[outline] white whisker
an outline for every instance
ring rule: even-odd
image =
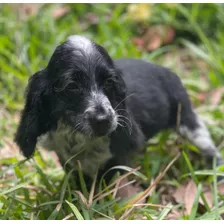
[[[133,93],[131,94],[130,94],[124,98],[124,99],[119,102],[121,103],[118,103],[114,109],[115,111],[117,107],[123,102],[125,101],[123,100],[125,100],[129,97],[135,94]]]
[[[125,126],[128,128],[129,132],[130,136],[131,135],[132,129],[132,125],[128,124],[125,120],[119,119],[118,121],[122,122],[127,125]]]

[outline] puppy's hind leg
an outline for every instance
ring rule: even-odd
[[[189,114],[183,118],[181,122],[179,128],[179,134],[187,139],[200,150],[201,154],[207,158],[211,163],[214,156],[217,158],[217,164],[218,166],[224,164],[224,157],[223,159],[220,153],[217,149],[215,145],[207,128],[201,118],[195,112],[191,110],[190,114]]]

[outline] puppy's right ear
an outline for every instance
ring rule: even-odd
[[[53,95],[52,87],[47,77],[47,71],[43,70],[36,73],[30,78],[29,83],[27,87],[27,92],[26,96],[24,109],[23,109],[19,126],[17,132],[15,136],[15,141],[24,155],[29,158],[33,155],[37,141],[38,136],[42,135],[51,129],[54,124],[54,119],[51,114],[52,110],[52,103],[54,102]]]

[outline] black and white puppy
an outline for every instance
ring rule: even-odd
[[[77,167],[78,159],[85,175],[92,178],[99,168],[100,173],[115,165],[124,165],[128,163],[128,156],[139,149],[143,148],[146,141],[160,131],[166,129],[176,129],[178,110],[178,105],[181,105],[180,123],[178,133],[185,137],[200,150],[202,154],[209,159],[217,157],[218,166],[224,162],[210,136],[209,132],[197,114],[193,110],[188,96],[178,76],[167,69],[141,60],[126,59],[112,60],[104,48],[84,37],[75,35],[69,37],[66,41],[56,48],[46,68],[34,74],[31,78],[28,85],[25,105],[15,139],[23,154],[27,157],[31,157],[35,150],[36,143],[40,142],[46,149],[56,151],[62,164],[70,159],[69,164],[70,169]]]

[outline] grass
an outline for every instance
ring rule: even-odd
[[[182,5],[156,4],[145,6],[152,13],[143,21],[137,21],[128,15],[128,4],[96,4],[92,5],[82,4],[65,5],[70,7],[70,12],[60,18],[56,18],[51,14],[62,5],[42,5],[37,15],[26,16],[24,12],[18,15],[21,5],[6,5],[0,4],[0,139],[0,219],[136,219],[170,219],[172,214],[176,214],[175,218],[184,219],[221,219],[224,212],[223,196],[216,180],[216,175],[223,175],[224,166],[217,169],[215,165],[209,170],[204,161],[200,159],[197,149],[173,133],[167,132],[162,133],[150,140],[150,144],[134,161],[133,167],[142,168],[119,167],[126,170],[126,175],[131,183],[137,180],[146,185],[146,190],[125,201],[119,201],[113,197],[117,184],[124,176],[120,176],[107,188],[102,180],[102,192],[97,195],[94,183],[91,192],[74,190],[74,185],[69,181],[70,173],[65,174],[52,153],[38,151],[33,159],[26,161],[19,153],[17,148],[13,142],[13,137],[19,118],[19,111],[23,108],[24,91],[28,78],[37,71],[45,67],[55,47],[67,37],[72,34],[82,34],[105,46],[113,58],[128,57],[141,58],[168,67],[177,73],[181,78],[188,91],[194,105],[206,123],[216,143],[224,154],[224,122],[224,98],[223,94],[215,105],[214,100],[224,83],[224,24],[223,20],[224,8],[222,4],[192,4]],[[138,49],[133,42],[132,37],[139,35],[140,29],[153,24],[170,24],[176,29],[176,38],[171,44],[161,47],[150,53]],[[186,203],[175,202],[172,196],[174,191],[191,180],[196,184],[195,195],[191,196],[193,201],[193,206],[190,212],[186,214]],[[210,187],[214,202],[213,207],[209,206],[209,199],[204,191],[205,184]],[[140,205],[139,199],[148,196],[146,204]],[[175,162],[171,163],[179,151],[180,155]],[[80,180],[84,189],[85,184],[80,173]],[[87,17],[91,11],[92,18]],[[200,94],[205,97],[201,101]],[[97,21],[94,25],[93,18]]]

